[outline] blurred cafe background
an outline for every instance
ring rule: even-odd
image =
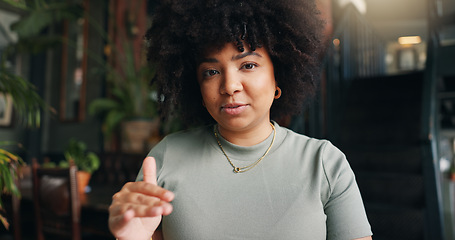
[[[157,102],[160,98],[150,81],[154,75],[154,64],[146,61],[144,35],[153,15],[157,0],[97,0],[0,0],[0,240],[63,239],[114,239],[107,228],[108,208],[112,196],[125,183],[134,180],[144,158],[150,149],[166,135],[185,128],[176,114],[165,121],[159,117]],[[362,195],[375,240],[446,240],[455,240],[455,0],[317,0],[321,15],[326,22],[324,33],[325,48],[321,49],[321,80],[316,99],[305,106],[300,115],[278,119],[279,123],[295,131],[312,137],[329,139],[345,153],[354,172]]]

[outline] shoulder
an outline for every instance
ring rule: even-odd
[[[329,140],[313,138],[302,134],[297,133],[287,128],[283,127],[279,127],[279,131],[282,133],[283,139],[282,145],[289,146],[295,150],[300,149],[308,153],[311,152],[318,154],[326,153],[332,154],[332,152],[338,152],[342,154],[340,150],[333,145]]]
[[[170,134],[163,138],[163,139],[157,146],[161,144],[167,144],[165,145],[173,144],[171,145],[177,144],[181,145],[181,144],[185,145],[192,144],[197,144],[201,141],[211,136],[211,132],[213,128],[213,126],[204,126],[200,127],[181,131]]]
[[[292,153],[303,158],[300,158],[313,166],[317,165],[321,167],[328,182],[336,181],[341,172],[350,170],[350,167],[344,153],[328,140],[309,137],[295,132],[284,127],[280,127],[280,131],[284,133],[284,139],[281,144],[280,148],[283,151]]]
[[[159,175],[166,161],[170,159],[177,160],[182,158],[177,156],[183,156],[188,154],[193,151],[196,151],[206,144],[204,143],[207,142],[210,137],[213,126],[203,126],[201,127],[181,131],[170,134],[163,138],[158,144],[154,146],[148,154],[148,156],[154,157],[156,161],[156,166],[158,174]]]
[[[187,153],[194,150],[199,149],[206,144],[206,142],[210,139],[213,126],[205,126],[196,128],[182,131],[170,134],[165,137],[156,145],[152,149],[149,154],[149,156],[154,156],[159,161],[163,161],[167,156],[179,153]]]

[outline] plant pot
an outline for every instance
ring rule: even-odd
[[[141,119],[137,120],[123,121],[121,128],[121,148],[122,152],[129,153],[143,153],[149,150],[148,147],[148,140],[153,136],[158,135],[159,129],[159,119]]]
[[[81,171],[77,171],[76,178],[77,176],[78,188],[78,192],[81,194],[85,193],[85,190],[88,185],[89,181],[90,181],[91,175],[89,172]]]
[[[451,172],[450,174],[449,172],[449,178],[450,180],[455,182],[455,172]]]

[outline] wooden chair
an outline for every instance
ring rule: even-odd
[[[71,166],[68,168],[42,168],[35,161],[32,166],[33,178],[33,193],[36,222],[37,240],[52,239],[66,239],[81,240],[80,220],[81,210],[76,178],[77,166]]]

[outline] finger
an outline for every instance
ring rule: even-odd
[[[108,220],[108,222],[109,228],[114,235],[115,235],[119,234],[130,221],[133,220],[134,216],[134,212],[133,210],[129,210],[119,215],[115,215],[115,216],[111,214]]]
[[[156,185],[157,183],[157,179],[156,181],[157,176],[156,171],[156,163],[155,158],[151,157],[146,157],[143,162],[142,171],[143,169],[143,181],[146,182],[151,183]]]
[[[149,215],[153,216],[162,215],[168,215],[172,213],[173,207],[172,205],[166,202],[162,202],[162,205],[155,207],[152,208],[147,211],[149,211]]]
[[[122,204],[126,203],[131,204],[152,205],[158,201],[164,201],[168,202],[172,201],[174,197],[173,193],[165,189],[155,185],[143,182],[138,182],[133,184],[129,184],[128,190],[123,191],[116,193],[113,197],[113,203],[118,204]]]
[[[148,205],[132,204],[120,204],[113,206],[109,209],[110,217],[119,221],[126,222],[135,217],[141,217],[139,218],[148,217],[158,217],[162,215],[168,215],[172,212],[173,208],[171,204],[167,202],[163,201],[157,201],[152,204]]]

